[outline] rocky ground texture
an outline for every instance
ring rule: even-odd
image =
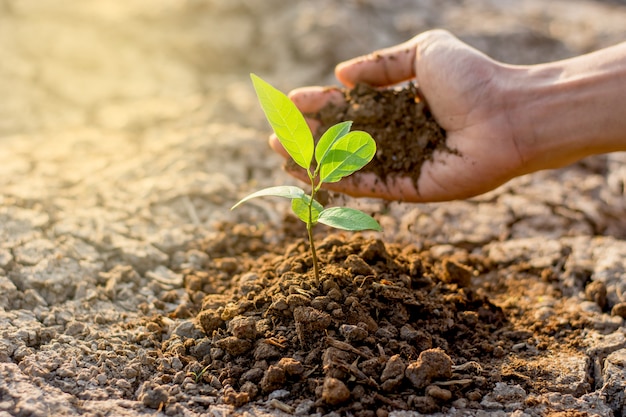
[[[353,345],[395,340],[398,344],[381,347],[392,351],[419,340],[408,326],[387,335],[374,325],[345,327],[329,320],[324,333],[302,314],[329,309],[322,321],[341,318],[342,308],[360,302],[329,286],[320,300],[273,304],[276,311],[289,311],[299,325],[294,344],[307,328],[338,355],[330,363],[345,363],[344,374],[317,380],[322,388],[302,386],[319,397],[301,398],[288,382],[320,370],[303,356],[272,362],[276,355],[259,356],[246,379],[226,361],[242,366],[236,359],[244,339],[258,348],[261,337],[279,347],[288,342],[269,332],[269,321],[256,320],[252,329],[245,311],[228,303],[259,289],[256,258],[267,256],[264,245],[296,242],[283,202],[263,199],[232,213],[229,208],[240,197],[263,186],[291,183],[265,144],[268,131],[247,76],[254,71],[284,90],[303,85],[334,83],[332,69],[338,61],[400,42],[423,30],[442,26],[497,59],[521,65],[572,56],[626,40],[626,4],[622,1],[428,1],[288,1],[152,0],[99,1],[0,0],[0,375],[0,416],[280,415],[297,414],[418,416],[422,413],[479,416],[626,416],[626,157],[623,153],[594,157],[558,171],[542,172],[519,178],[486,195],[468,201],[414,205],[334,198],[376,214],[385,231],[377,236],[393,254],[395,243],[434,263],[449,257],[472,267],[471,282],[458,283],[485,297],[505,318],[489,335],[490,356],[465,357],[436,353],[443,340],[435,339],[425,350],[448,364],[449,374],[434,374],[417,384],[420,358],[385,357],[384,377],[374,371],[373,383],[404,387],[397,398],[381,393],[370,410],[361,398],[363,365],[352,357],[378,354]],[[211,309],[207,296],[221,309],[216,328],[197,314]],[[230,370],[225,375],[203,368],[207,356]],[[475,313],[462,313],[466,326],[479,328]],[[235,237],[247,242],[245,257],[235,251]],[[354,260],[341,267],[358,272],[366,267]],[[400,394],[411,383],[420,391],[411,397]],[[285,380],[272,386],[272,374],[282,372]],[[385,291],[402,283],[380,280]],[[396,371],[404,364],[415,372]],[[273,257],[286,255],[287,245]]]

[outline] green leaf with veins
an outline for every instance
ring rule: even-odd
[[[381,231],[382,229],[379,223],[373,218],[360,210],[342,207],[333,207],[324,210],[319,214],[318,222],[332,227],[344,230],[353,231],[370,230]]]
[[[315,200],[312,200],[311,211],[311,216],[309,217],[309,202],[311,202],[311,197],[307,195],[303,195],[302,197],[293,199],[292,202],[292,209],[296,216],[305,223],[309,224],[309,218],[311,219],[311,224],[315,225],[318,221],[320,214],[324,209],[324,208],[320,203]]]
[[[349,132],[353,122],[351,121],[346,121],[337,124],[329,128],[322,136],[319,140],[315,148],[315,156],[319,171],[319,166],[324,164],[326,155],[327,155],[329,150],[334,146],[335,142],[344,136]]]
[[[294,186],[276,186],[263,189],[253,193],[245,197],[238,202],[233,206],[232,206],[231,210],[237,207],[243,203],[251,199],[259,197],[268,196],[274,196],[288,198],[293,200],[294,199],[301,198],[302,196],[306,196],[305,191],[298,187]]]
[[[368,133],[360,131],[353,131],[339,138],[333,143],[331,148],[327,151],[320,168],[320,182],[327,183],[331,183],[336,182],[362,168],[373,158],[376,152],[376,143]]]
[[[297,107],[286,95],[263,80],[254,74],[250,74],[257,95],[262,108],[268,120],[280,142],[288,153],[297,164],[308,171],[310,168],[313,157],[314,149],[314,142],[313,137],[304,117]]]

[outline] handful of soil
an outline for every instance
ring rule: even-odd
[[[330,103],[315,114],[306,116],[320,121],[321,125],[316,135],[318,137],[330,127],[337,123],[349,120],[353,121],[352,130],[360,130],[368,132],[377,143],[377,153],[373,159],[362,171],[376,173],[384,182],[388,177],[399,176],[408,176],[413,178],[416,189],[423,163],[433,158],[433,153],[438,150],[452,153],[456,152],[446,145],[446,131],[435,121],[426,104],[420,97],[418,89],[412,82],[401,89],[379,89],[363,84],[358,84],[352,89],[343,90],[346,102],[339,105]]]

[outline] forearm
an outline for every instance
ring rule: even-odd
[[[507,67],[503,70],[509,73],[508,81],[507,106],[510,110],[510,119],[514,129],[520,153],[527,164],[528,171],[559,167],[594,154],[626,150],[626,42],[594,53],[552,63],[525,67]]]

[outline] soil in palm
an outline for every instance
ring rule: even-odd
[[[336,123],[349,120],[353,121],[353,130],[362,130],[370,133],[376,142],[378,151],[373,159],[363,170],[375,173],[382,181],[388,181],[398,176],[409,176],[417,187],[422,165],[427,161],[432,160],[435,152],[457,153],[446,144],[446,133],[432,116],[426,103],[420,96],[418,88],[409,82],[405,87],[393,89],[379,89],[363,84],[357,84],[355,88],[342,90],[346,101],[340,104],[330,103],[316,114],[307,116],[320,121],[319,135]]]

